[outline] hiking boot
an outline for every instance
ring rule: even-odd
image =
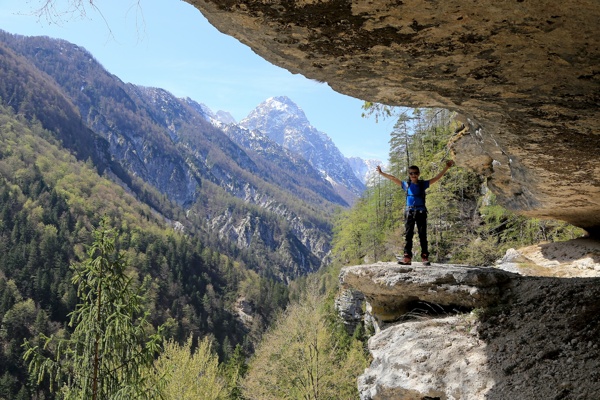
[[[422,262],[424,266],[430,266],[431,264],[428,258],[428,255],[423,254],[422,257]]]
[[[404,257],[400,260],[398,257],[398,264],[403,265],[411,265],[411,258],[408,254],[404,254]]]

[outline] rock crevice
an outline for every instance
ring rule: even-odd
[[[376,264],[347,267],[341,271],[340,280],[343,288],[350,288],[363,294],[369,305],[369,313],[376,318],[375,330],[380,331],[383,325],[397,321],[418,308],[428,309],[427,313],[449,313],[453,309],[464,311],[480,307],[486,307],[498,303],[502,295],[502,289],[515,274],[498,269],[447,265],[433,265],[427,268],[420,266],[400,266],[394,263],[378,263]]]

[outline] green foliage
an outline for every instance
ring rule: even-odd
[[[479,211],[482,223],[476,230],[476,238],[469,246],[461,248],[456,253],[455,258],[474,265],[488,265],[492,264],[505,253],[508,248],[518,248],[542,242],[550,242],[570,240],[583,235],[584,231],[564,222],[552,220],[542,220],[515,214],[497,204],[494,194],[487,193],[480,200],[481,204]]]
[[[78,162],[46,131],[36,122],[30,123],[14,115],[10,110],[0,107],[0,226],[0,321],[15,304],[31,299],[40,318],[39,326],[45,325],[43,334],[66,338],[70,332],[64,329],[78,301],[76,287],[71,283],[74,271],[68,265],[86,259],[85,247],[92,243],[91,226],[98,226],[100,214],[108,215],[116,231],[115,246],[129,266],[126,273],[132,279],[131,286],[145,290],[143,308],[149,311],[148,321],[154,326],[165,325],[165,335],[182,344],[189,335],[202,336],[212,335],[214,349],[223,361],[239,343],[245,354],[249,353],[279,309],[287,304],[288,291],[286,285],[247,269],[246,263],[222,254],[199,234],[184,235],[176,233],[146,205],[142,204],[120,187],[101,177],[89,163]],[[31,397],[36,396],[51,398],[47,379],[37,388],[28,382],[27,367],[23,361],[21,345],[25,339],[41,347],[34,321],[8,318],[9,329],[0,325],[0,375],[8,374],[17,383],[6,386],[5,398],[15,398],[22,389]],[[246,296],[256,307],[257,316],[249,334],[231,311],[232,306],[240,296]]]
[[[243,382],[243,395],[249,399],[357,399],[356,376],[363,371],[367,362],[360,342],[351,338],[340,338],[341,331],[335,329],[323,304],[324,296],[309,290],[300,302],[291,304],[277,321],[272,330],[267,333],[250,362],[248,372]]]
[[[234,400],[240,400],[244,398],[243,396],[241,384],[243,379],[247,372],[248,366],[246,362],[246,358],[242,346],[238,344],[235,348],[231,356],[223,366],[223,373],[228,383],[229,399]]]
[[[37,311],[33,300],[27,298],[27,300],[19,302],[10,308],[4,315],[2,322],[2,330],[1,334],[6,337],[10,331],[11,335],[24,337],[32,335],[37,315]]]
[[[95,240],[88,250],[88,261],[73,267],[73,282],[77,287],[77,294],[80,301],[75,310],[70,313],[70,325],[74,332],[66,339],[46,337],[43,349],[26,341],[24,358],[30,362],[29,367],[38,384],[46,378],[50,380],[51,388],[58,389],[65,399],[151,399],[156,397],[156,386],[149,386],[147,370],[160,350],[163,337],[160,328],[157,333],[151,334],[153,329],[148,320],[148,313],[142,309],[143,298],[132,279],[126,275],[127,264],[121,254],[115,254],[115,232],[108,228],[107,221],[103,219],[98,229],[93,232]],[[43,351],[54,350],[55,356],[46,356]]]
[[[306,175],[290,168],[306,168],[294,162],[278,169],[266,158],[246,154],[209,123],[178,121],[173,129],[169,115],[162,122],[160,113],[139,90],[116,80],[79,47],[51,42],[45,38],[24,38],[0,32],[0,269],[0,318],[7,316],[0,339],[0,376],[6,374],[6,397],[53,398],[48,390],[49,374],[36,389],[28,377],[20,345],[25,340],[42,350],[41,334],[58,339],[41,352],[42,356],[63,355],[54,343],[71,339],[75,328],[67,325],[80,300],[73,281],[76,272],[68,266],[86,259],[86,249],[92,242],[91,227],[98,226],[101,215],[107,215],[115,229],[114,248],[125,264],[129,287],[145,294],[138,305],[148,311],[146,331],[162,325],[166,336],[181,344],[189,337],[208,337],[218,358],[243,370],[240,360],[250,353],[266,327],[288,302],[290,291],[284,282],[309,270],[317,270],[322,263],[296,238],[297,227],[286,220],[298,221],[323,244],[330,240],[332,225],[330,216],[341,200],[311,169]],[[182,208],[140,177],[132,177],[111,157],[106,137],[117,138],[119,146],[131,139],[130,133],[143,132],[144,152],[134,157],[153,158],[160,153],[170,167],[183,159],[198,184],[197,202]],[[227,216],[224,220],[236,223],[251,221],[247,237],[253,240],[246,248],[213,233],[215,216]],[[241,296],[254,306],[255,314],[251,326],[243,326],[231,310]],[[249,188],[264,195],[277,213],[235,197]],[[186,234],[177,233],[169,226],[172,221],[183,222]],[[231,387],[240,389],[234,373],[227,373]],[[12,308],[25,306],[29,312],[19,318]],[[162,168],[167,175],[178,168]],[[182,116],[189,105],[182,104]]]
[[[152,89],[145,90],[125,84],[106,71],[83,49],[39,37],[26,38],[0,32],[0,43],[5,51],[1,55],[4,68],[0,68],[0,97],[13,112],[31,120],[38,119],[47,136],[54,137],[80,161],[84,161],[101,174],[115,175],[148,207],[140,214],[145,218],[154,219],[157,211],[168,219],[184,223],[187,233],[201,240],[204,245],[229,256],[270,279],[280,280],[318,269],[322,263],[296,238],[297,230],[286,221],[298,221],[322,242],[330,242],[332,224],[329,217],[335,207],[345,203],[325,181],[311,167],[309,173],[303,170],[309,164],[292,162],[289,157],[275,162],[254,152],[241,151],[223,132],[198,116],[193,105],[181,101],[176,116],[158,106],[150,94]],[[89,202],[85,196],[98,194],[90,190],[89,173],[80,177],[77,173],[66,176],[64,193],[71,196],[72,206],[92,217],[93,210],[105,215],[103,208],[111,208],[108,202]],[[248,236],[249,246],[241,245],[211,233],[221,229],[218,223],[239,225],[249,220],[257,234]],[[260,194],[261,208],[239,198],[249,191]],[[116,185],[106,187],[109,196],[117,189]],[[179,182],[187,181],[188,185],[171,185],[172,180]],[[117,147],[120,154],[111,154],[109,148]],[[174,193],[171,200],[159,191]],[[188,193],[191,185],[197,184],[195,193]],[[123,168],[128,165],[135,171],[130,173]],[[52,165],[44,163],[45,170],[52,169]],[[221,215],[230,218],[217,219]],[[273,206],[264,207],[265,202]]]
[[[160,387],[160,396],[166,400],[194,400],[198,399],[209,400],[219,400],[228,398],[228,389],[227,382],[220,375],[218,356],[210,350],[212,346],[210,340],[206,337],[199,342],[197,348],[193,349],[193,339],[191,335],[182,346],[171,340],[166,343],[163,351],[154,364],[154,376],[156,385]]]

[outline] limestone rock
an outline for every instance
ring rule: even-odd
[[[600,278],[565,278],[524,276],[490,268],[470,268],[458,266],[403,267],[380,263],[343,268],[340,275],[341,285],[363,291],[367,300],[379,302],[374,312],[380,316],[395,316],[397,322],[385,324],[369,341],[369,349],[373,357],[372,365],[358,379],[361,400],[422,399],[429,398],[483,400],[530,399],[596,399],[600,390],[600,308],[597,300],[600,296]],[[400,309],[406,309],[408,294],[416,301],[464,302],[478,307],[474,311],[442,314],[434,317],[410,312],[406,319],[398,315]],[[452,296],[438,296],[441,287]],[[498,291],[488,290],[497,285]],[[448,268],[445,275],[441,268]]]
[[[598,128],[600,117],[600,7],[597,0],[554,1],[550,0],[501,2],[495,0],[426,2],[414,0],[328,0],[270,1],[186,0],[202,12],[211,23],[224,33],[234,36],[268,61],[309,78],[328,83],[334,90],[357,98],[386,104],[420,107],[443,107],[459,112],[467,129],[457,136],[453,148],[457,162],[488,177],[488,184],[504,206],[531,216],[562,219],[600,235],[600,137]]]
[[[395,400],[421,400],[425,398],[458,399],[476,399],[485,398],[485,394],[494,386],[494,379],[487,366],[486,344],[475,335],[469,332],[468,318],[453,316],[448,318],[420,321],[413,321],[391,327],[372,337],[369,341],[369,349],[374,360],[372,364],[358,380],[360,399]]]
[[[340,274],[340,282],[342,287],[346,288],[350,287],[363,293],[370,305],[369,312],[382,322],[392,322],[411,311],[417,301],[425,302],[435,307],[441,306],[474,308],[488,306],[498,302],[502,294],[501,288],[507,283],[514,274],[498,269],[435,264],[425,268],[418,266],[400,266],[395,263],[379,263],[375,264],[355,266],[343,268]]]
[[[255,310],[253,304],[244,297],[239,297],[236,301],[233,307],[233,309],[239,320],[246,328],[250,329],[252,321],[253,323]]]
[[[503,258],[497,261],[496,267],[512,272],[528,276],[548,276],[573,278],[574,277],[600,277],[600,241],[587,238],[580,238],[569,241],[550,243],[541,243],[516,250],[510,248]]]
[[[352,289],[346,289],[339,292],[335,299],[334,305],[336,310],[344,323],[349,334],[352,335],[356,327],[364,318],[364,314],[362,309],[364,301],[364,295],[359,291]]]

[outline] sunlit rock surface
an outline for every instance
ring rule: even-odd
[[[457,137],[453,148],[457,162],[488,176],[488,183],[504,206],[531,216],[563,219],[597,234],[600,230],[600,137],[599,133],[600,99],[600,5],[597,0],[575,0],[570,2],[517,0],[511,1],[484,0],[473,2],[458,0],[437,1],[343,0],[275,0],[253,1],[213,0],[185,0],[197,8],[221,31],[237,38],[270,62],[312,79],[326,82],[335,90],[361,99],[395,105],[448,108],[460,113],[467,128]]]
[[[369,311],[377,320],[377,331],[387,322],[394,322],[418,307],[435,312],[457,309],[468,310],[492,305],[498,302],[502,294],[502,289],[515,274],[497,269],[435,264],[425,268],[419,263],[409,266],[401,266],[395,263],[376,263],[342,268],[339,279],[343,287],[351,288],[364,294],[369,304]]]

